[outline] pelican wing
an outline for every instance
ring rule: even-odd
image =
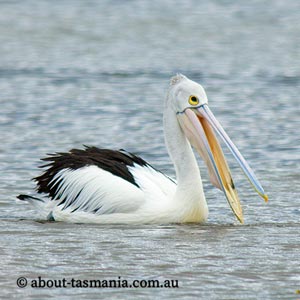
[[[166,198],[174,193],[176,185],[171,179],[155,169],[140,158],[123,150],[118,151],[88,147],[83,150],[74,149],[67,153],[59,153],[50,155],[42,160],[49,162],[41,167],[46,168],[43,174],[33,179],[37,182],[37,192],[43,196],[40,200],[36,198],[22,195],[19,199],[29,201],[35,205],[38,204],[40,212],[50,220],[68,220],[72,214],[72,220],[76,220],[81,221],[80,215],[85,217],[114,214],[122,214],[135,213],[144,205]],[[44,196],[48,197],[48,200],[44,200]]]

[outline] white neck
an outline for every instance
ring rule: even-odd
[[[206,221],[208,214],[208,209],[203,190],[202,182],[199,168],[190,144],[179,125],[176,114],[174,112],[168,105],[168,101],[167,100],[164,111],[164,126],[165,140],[168,152],[175,167],[177,183],[176,193],[173,200],[174,204],[178,204],[184,208],[187,220],[191,222]]]

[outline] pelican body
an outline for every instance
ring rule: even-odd
[[[18,199],[28,201],[37,208],[42,218],[54,221],[61,221],[77,223],[122,224],[206,222],[208,217],[208,208],[203,189],[200,171],[192,147],[198,152],[206,164],[212,184],[223,191],[233,212],[239,221],[243,224],[243,215],[241,205],[230,172],[229,168],[215,133],[219,134],[258,193],[267,201],[267,197],[261,185],[246,161],[226,133],[209,108],[206,94],[202,86],[180,74],[171,78],[170,85],[164,105],[164,130],[166,146],[176,171],[176,181],[157,170],[141,158],[124,150],[118,151],[93,147],[87,147],[83,149],[73,149],[66,153],[58,153],[50,155],[42,160],[47,162],[43,174],[33,179],[37,182],[36,195],[19,195]]]

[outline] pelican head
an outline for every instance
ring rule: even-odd
[[[210,179],[214,186],[223,191],[233,212],[239,221],[243,224],[243,216],[242,209],[237,192],[221,147],[215,134],[216,132],[228,147],[252,185],[261,197],[266,201],[269,200],[263,188],[256,177],[249,165],[238,150],[208,107],[208,102],[206,94],[202,86],[182,75],[177,75],[171,79],[169,93],[172,103],[169,104],[175,112],[182,131],[192,146],[197,151],[204,161],[208,169]]]

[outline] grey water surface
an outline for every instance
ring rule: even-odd
[[[70,1],[0,1],[0,138],[0,190],[0,298],[65,299],[179,299],[300,299],[296,291],[300,289],[300,152],[299,148],[300,108],[300,2],[291,0],[257,1]],[[164,145],[162,122],[162,109],[169,78],[179,71],[205,86],[211,109],[255,171],[269,196],[267,204],[255,193],[229,153],[225,150],[244,209],[245,225],[239,225],[226,202],[224,195],[210,185],[203,163],[199,162],[210,213],[207,224],[168,224],[131,226],[121,225],[108,226],[42,222],[34,210],[27,204],[16,200],[16,195],[30,192],[35,188],[31,178],[39,174],[40,157],[58,151],[66,151],[84,144],[127,150],[136,153],[170,176],[174,176],[174,170]],[[40,276],[45,279],[111,280],[178,280],[179,288],[34,288],[29,285]],[[18,276],[27,278],[28,286],[20,289],[16,283]]]

